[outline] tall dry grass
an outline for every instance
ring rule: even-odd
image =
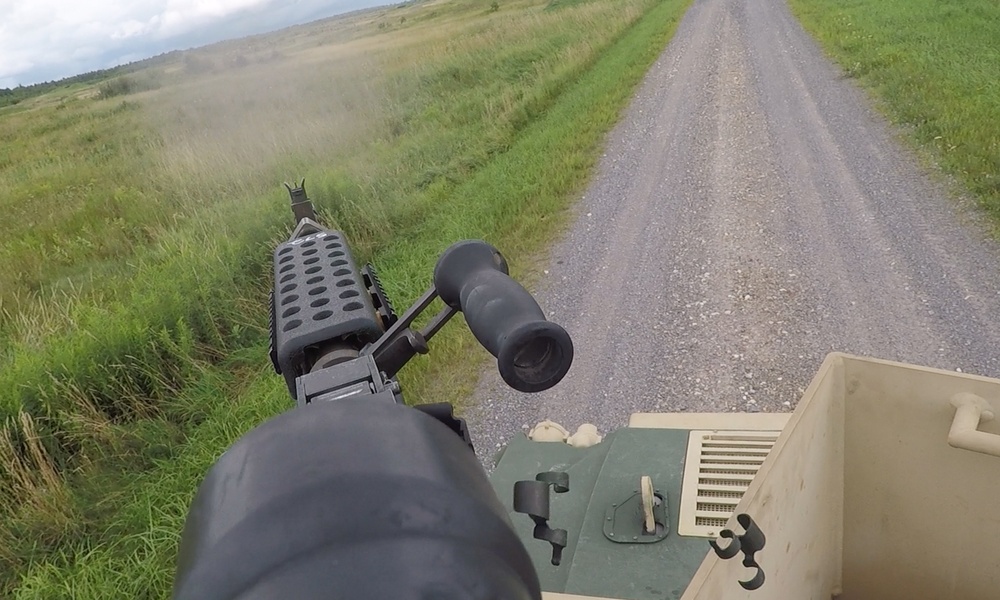
[[[77,516],[67,485],[54,460],[39,437],[34,418],[23,410],[15,417],[10,417],[0,430],[0,470],[3,474],[4,485],[0,490],[0,507],[5,507],[0,517],[9,512],[11,507],[16,506],[19,512],[35,516],[42,526],[31,528],[32,535],[50,537],[36,541],[41,544],[50,543],[70,529]],[[23,545],[20,528],[0,527],[0,563],[15,564],[23,558],[16,553]]]

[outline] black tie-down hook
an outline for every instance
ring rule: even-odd
[[[765,577],[763,569],[759,566],[754,557],[755,553],[763,549],[766,539],[762,531],[748,514],[739,514],[736,519],[746,533],[738,536],[731,530],[725,529],[720,532],[720,537],[730,539],[730,543],[723,549],[714,540],[710,540],[710,544],[719,558],[725,560],[732,558],[742,551],[744,555],[742,563],[745,567],[756,569],[756,575],[748,581],[739,581],[740,586],[749,591],[756,590],[763,585]]]
[[[556,493],[563,493],[569,491],[569,477],[567,472],[545,472],[537,474],[535,480],[527,480],[515,482],[513,504],[515,512],[526,514],[535,522],[533,537],[550,543],[552,547],[552,554],[551,563],[556,566],[560,565],[562,550],[567,546],[567,530],[550,528],[547,522],[550,516],[550,485]]]

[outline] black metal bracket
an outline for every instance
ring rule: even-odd
[[[426,354],[429,350],[427,343],[458,311],[446,305],[422,330],[414,331],[411,327],[414,321],[438,296],[437,290],[432,285],[406,312],[393,323],[377,341],[364,349],[361,353],[373,356],[380,370],[389,378],[394,377],[407,361],[417,353]]]
[[[514,486],[513,501],[514,511],[520,513],[528,515],[535,524],[533,538],[548,542],[552,547],[551,564],[558,566],[561,561],[562,550],[566,547],[568,539],[567,531],[563,529],[553,529],[547,524],[550,517],[550,486],[557,493],[563,493],[569,491],[569,474],[564,472],[545,472],[537,474],[535,480],[517,481]]]
[[[739,581],[740,586],[749,591],[756,590],[763,585],[765,578],[764,572],[753,556],[765,546],[766,539],[759,527],[750,516],[744,513],[737,516],[737,521],[746,533],[737,536],[731,529],[723,529],[720,533],[720,537],[732,540],[725,548],[720,547],[715,540],[710,540],[709,543],[719,558],[725,560],[732,558],[741,552],[745,555],[742,561],[744,567],[756,569],[756,575],[748,581]]]
[[[394,401],[399,404],[403,403],[400,387],[396,380],[383,378],[371,356],[360,356],[303,375],[295,379],[295,396],[299,405],[304,405],[316,402],[331,401],[354,396],[376,396]]]
[[[463,439],[463,440],[471,450],[475,450],[472,442],[470,433],[465,420],[454,415],[453,406],[449,403],[426,403],[428,404],[414,405],[413,408],[426,414],[436,419],[446,426]]]

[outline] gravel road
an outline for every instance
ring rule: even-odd
[[[576,206],[575,225],[551,250],[546,279],[535,292],[547,316],[569,330],[577,350],[573,367],[561,384],[541,394],[520,394],[504,386],[493,368],[483,375],[467,417],[481,457],[491,456],[505,439],[547,417],[570,428],[591,421],[603,432],[624,424],[635,411],[790,411],[827,353],[834,350],[1000,377],[1000,249],[972,207],[951,197],[918,166],[855,85],[830,64],[780,0],[695,0],[668,48],[654,65],[619,125],[611,132],[594,180]]]

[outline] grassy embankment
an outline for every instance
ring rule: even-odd
[[[374,259],[399,306],[404,306],[426,287],[436,255],[456,238],[482,237],[504,249],[514,266],[545,246],[562,221],[562,211],[586,180],[602,142],[643,73],[667,41],[688,0],[519,0],[492,11],[487,3],[462,1],[422,3],[372,12],[206,49],[143,73],[142,92],[126,86],[98,88],[78,85],[0,109],[0,302],[4,302],[0,326],[0,419],[0,595],[18,598],[162,597],[167,594],[183,515],[199,478],[223,448],[252,426],[289,406],[281,382],[266,366],[265,305],[271,245],[287,233],[290,219],[278,182],[304,176],[328,223],[346,231],[360,260]],[[421,360],[401,375],[409,398],[456,400],[468,391],[482,353],[458,326],[434,338],[434,367]]]
[[[803,24],[850,77],[855,77],[875,94],[883,111],[895,122],[904,126],[914,144],[926,150],[925,156],[963,184],[1000,225],[1000,5],[994,0],[790,0],[790,5]]]

